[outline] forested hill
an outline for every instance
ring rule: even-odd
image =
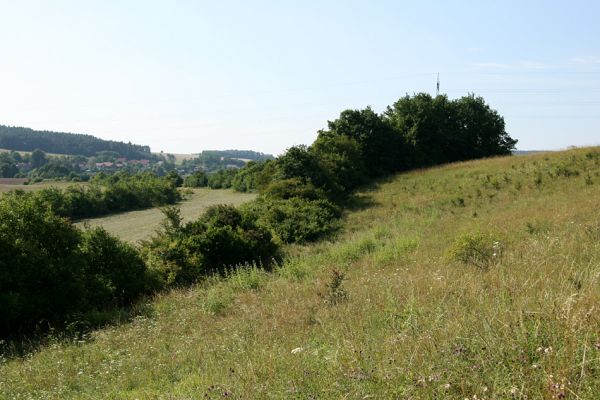
[[[13,127],[0,125],[0,148],[18,151],[31,151],[39,149],[45,152],[52,153],[88,156],[94,156],[99,152],[106,151],[117,152],[120,156],[132,159],[152,158],[150,146],[139,145],[109,140],[100,139],[91,135],[46,131],[37,131],[29,128],[19,127]]]

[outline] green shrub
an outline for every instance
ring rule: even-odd
[[[121,306],[126,305],[147,291],[152,284],[144,262],[135,248],[111,235],[102,228],[99,227],[83,232],[80,249],[85,259],[86,268],[84,272],[88,282],[88,295],[92,304],[106,306]]]
[[[18,335],[36,330],[42,330],[52,327],[60,328],[93,311],[117,305],[127,305],[147,289],[145,266],[133,248],[99,229],[83,233],[66,219],[56,215],[48,205],[42,206],[31,196],[8,195],[0,198],[0,336]]]
[[[481,269],[486,269],[501,259],[503,250],[503,244],[491,235],[476,232],[474,233],[467,233],[460,236],[455,240],[453,244],[448,250],[447,254],[452,260],[477,267]]]
[[[233,206],[220,205],[209,208],[201,218],[183,225],[178,210],[168,209],[163,211],[167,217],[167,221],[160,232],[151,239],[143,243],[141,251],[150,269],[157,272],[167,285],[192,283],[205,276],[215,273],[223,273],[231,267],[248,263],[255,263],[259,265],[269,265],[272,259],[277,256],[278,248],[267,229],[259,227],[252,221],[246,218]]]
[[[330,234],[338,228],[339,224],[338,219],[340,215],[339,209],[332,203],[326,200],[312,200],[296,197],[283,200],[267,200],[263,199],[244,205],[242,209],[247,218],[257,220],[259,224],[268,228],[284,243],[299,243],[317,240]]]
[[[184,187],[196,188],[205,187],[208,185],[208,179],[207,175],[203,172],[202,171],[198,171],[190,175],[185,178],[183,184]]]

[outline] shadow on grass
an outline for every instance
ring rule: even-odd
[[[378,206],[381,204],[376,202],[371,195],[364,193],[356,194],[351,196],[344,202],[343,206],[344,210],[354,212],[359,211]]]
[[[95,330],[111,326],[116,326],[133,321],[138,318],[153,318],[155,313],[151,297],[145,297],[129,307],[93,311],[85,315],[74,317],[72,321],[61,327],[55,327],[43,322],[38,323],[36,331],[0,340],[0,361],[23,358],[45,347],[55,344],[80,344],[92,342],[94,337],[90,334]]]

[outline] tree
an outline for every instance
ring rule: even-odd
[[[38,168],[46,164],[47,160],[46,154],[42,151],[38,149],[35,149],[31,154],[31,163],[33,168]]]
[[[367,171],[362,156],[361,148],[358,142],[354,139],[350,137],[342,135],[323,135],[318,137],[311,147],[311,149],[318,158],[323,166],[342,188],[346,191],[350,191],[366,181]]]
[[[277,179],[286,180],[296,178],[300,178],[303,182],[312,184],[317,188],[325,191],[332,195],[337,195],[342,189],[324,167],[317,156],[304,145],[290,147],[284,155],[280,156],[276,161],[278,173]]]
[[[364,164],[368,165],[367,174],[373,177],[404,169],[406,164],[404,158],[404,144],[401,136],[394,131],[388,121],[376,113],[369,107],[362,110],[346,110],[341,113],[338,119],[328,122],[328,130],[323,130],[319,132],[318,140],[324,141],[329,136],[345,136],[354,140],[360,145],[361,157]]]
[[[504,119],[497,111],[492,109],[487,105],[482,97],[477,97],[473,94],[472,94],[453,101],[454,113],[459,128],[463,146],[471,151],[464,153],[463,158],[474,158],[487,157],[497,155],[509,155],[514,149],[517,141],[509,136],[505,129],[505,124]]]
[[[385,117],[393,128],[402,136],[408,147],[411,167],[417,167],[475,158],[509,154],[517,142],[507,134],[503,118],[486,104],[483,98],[470,95],[457,100],[449,101],[446,95],[433,97],[424,92],[411,97],[407,95],[396,102],[385,111]]]

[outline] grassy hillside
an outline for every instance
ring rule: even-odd
[[[86,224],[92,227],[98,226],[102,226],[109,232],[116,235],[122,239],[134,243],[142,239],[145,239],[152,235],[159,226],[164,217],[160,209],[156,208],[139,210],[112,215],[105,217],[86,220],[76,224],[82,226]],[[193,194],[187,199],[178,204],[181,210],[181,214],[185,221],[187,221],[198,218],[207,207],[217,204],[229,204],[238,205],[256,198],[254,194],[244,193],[239,193],[229,190],[214,190],[206,188],[193,189]]]
[[[174,291],[140,305],[137,316],[130,321],[98,331],[72,342],[53,342],[25,357],[0,359],[0,398],[194,399],[199,398],[321,398],[510,399],[600,399],[600,148],[474,161],[403,174],[358,195],[355,209],[345,217],[344,229],[335,240],[311,246],[290,248],[288,261],[271,273],[249,268],[184,290]]]

